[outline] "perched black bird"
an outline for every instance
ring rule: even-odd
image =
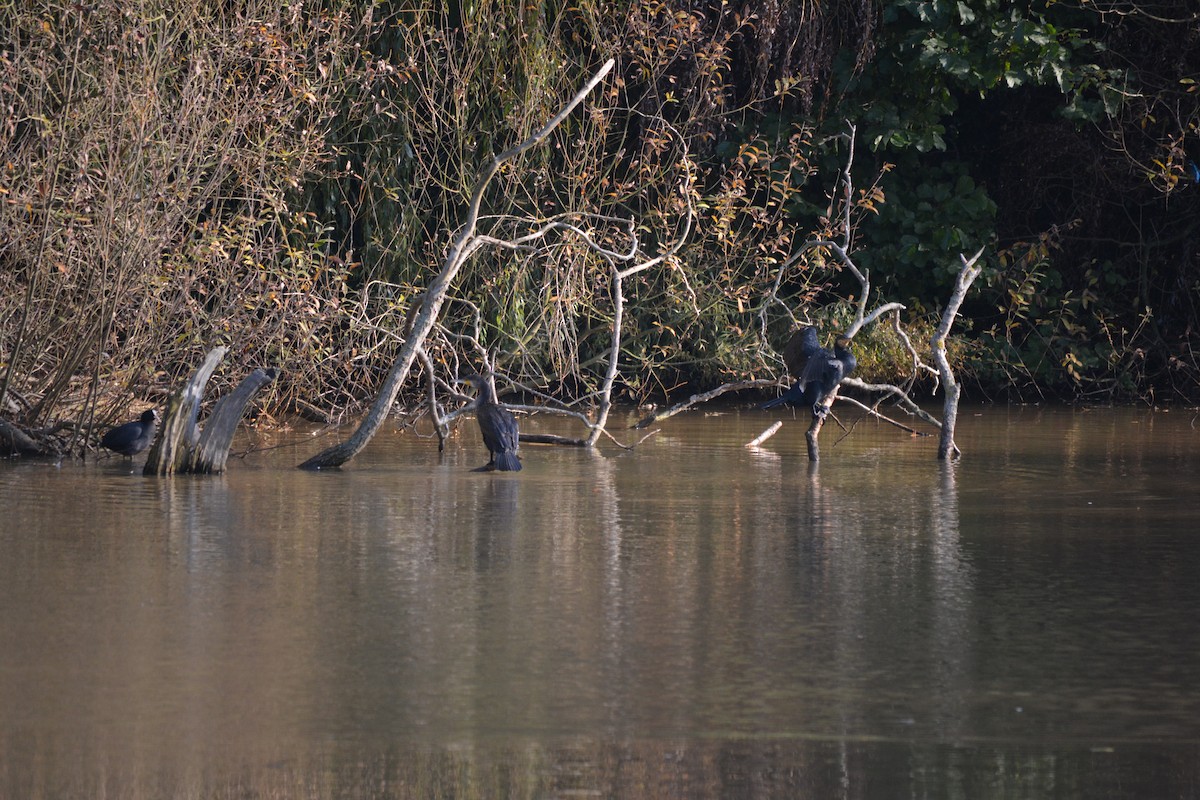
[[[156,430],[157,414],[155,410],[149,409],[142,414],[139,421],[126,423],[110,430],[103,436],[100,442],[101,446],[126,456],[133,456],[149,448],[154,438]]]
[[[793,334],[783,348],[782,356],[790,374],[797,379],[802,378],[810,356],[821,351],[816,328],[812,326],[806,326]]]
[[[850,340],[842,334],[837,337],[832,351],[819,347],[815,328],[809,327],[799,332],[789,343],[785,351],[785,360],[793,374],[798,374],[799,379],[780,397],[763,404],[760,408],[767,409],[784,404],[799,407],[811,407],[814,416],[823,417],[829,410],[820,403],[843,379],[851,374],[856,366],[856,359],[849,348]]]
[[[475,373],[460,380],[474,386],[478,394],[472,405],[486,446],[490,455],[489,463],[476,471],[520,471],[522,466],[517,454],[519,446],[519,432],[517,422],[512,413],[498,403],[493,388],[486,378]]]

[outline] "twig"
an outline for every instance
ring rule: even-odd
[[[605,436],[617,446],[625,450],[632,450],[654,435],[658,434],[659,430],[658,428],[643,435],[638,441],[631,445],[625,444],[616,439],[611,433],[606,430],[601,431]]]
[[[426,374],[427,384],[427,407],[438,441],[438,451],[443,453],[449,430],[441,415],[436,392],[436,374],[434,365],[425,348],[422,346],[417,348],[417,356],[421,363]]]
[[[929,436],[930,434],[921,432],[887,416],[882,414],[876,409],[848,396],[842,396],[841,399],[864,410],[867,414],[916,436]]]

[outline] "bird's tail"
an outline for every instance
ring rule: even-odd
[[[798,407],[805,405],[811,405],[814,399],[809,399],[814,386],[811,382],[798,381],[780,396],[761,405],[759,408],[764,410],[773,408],[782,405],[790,405]]]
[[[498,471],[520,471],[522,467],[521,463],[516,453],[506,452],[495,454],[495,469]]]

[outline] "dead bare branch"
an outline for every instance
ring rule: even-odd
[[[982,248],[969,259],[960,254],[962,266],[956,279],[955,287],[944,311],[942,318],[931,339],[931,346],[945,391],[943,421],[938,452],[938,458],[943,460],[960,456],[961,452],[953,440],[961,388],[957,383],[946,353],[946,340],[961,305],[971,285],[983,269],[975,264],[984,252]]]
[[[869,406],[856,399],[846,396],[841,399],[865,411],[868,415],[888,424],[898,428],[916,436],[929,436],[930,434],[921,432],[900,422],[878,412],[875,407]]]
[[[610,58],[555,116],[529,138],[493,157],[477,181],[469,203],[466,218],[450,248],[441,270],[428,288],[410,333],[371,408],[355,433],[345,442],[317,454],[300,465],[303,469],[319,469],[343,465],[364,448],[382,424],[408,374],[416,357],[416,352],[433,329],[449,289],[462,266],[483,245],[476,233],[485,191],[503,164],[541,143],[568,116],[614,67],[615,61]]]
[[[633,426],[634,429],[641,429],[662,420],[687,410],[697,405],[707,402],[731,391],[736,391],[765,388],[778,385],[778,381],[769,379],[757,379],[753,380],[727,383],[709,391],[693,395],[686,400],[663,411],[656,411]]]

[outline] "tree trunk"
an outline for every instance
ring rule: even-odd
[[[931,339],[931,346],[940,377],[944,387],[944,404],[938,458],[944,460],[960,456],[961,452],[954,441],[954,437],[960,391],[947,356],[945,342],[960,307],[971,285],[983,269],[974,265],[983,253],[981,248],[970,260],[960,255],[963,266],[958,274],[955,286],[942,318]]]
[[[813,420],[806,432],[806,438],[809,460],[814,463],[819,461],[819,449],[818,438],[828,412],[836,399],[839,387],[835,386],[825,397],[819,399],[818,403],[824,406],[827,413],[813,416]]]

